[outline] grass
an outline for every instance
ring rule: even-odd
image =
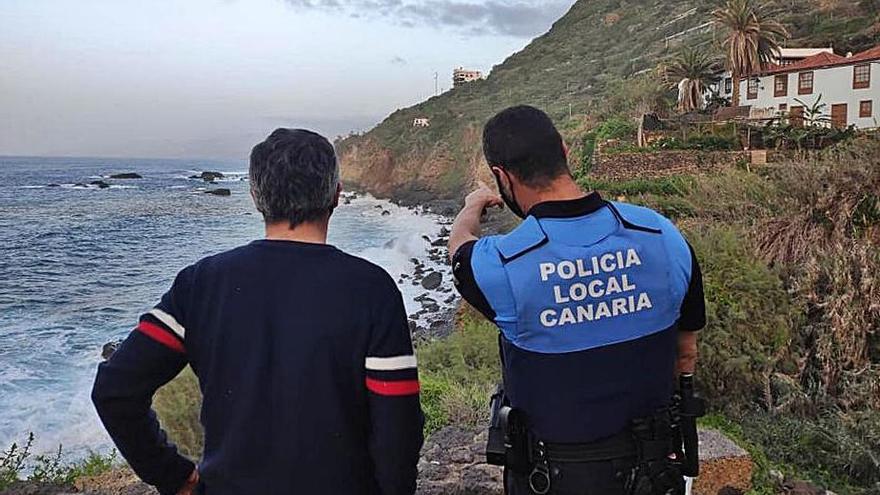
[[[196,459],[200,458],[203,452],[204,438],[203,430],[200,422],[201,400],[201,393],[197,379],[191,368],[188,367],[170,383],[158,391],[153,405],[160,419],[162,425],[171,435],[172,440],[176,443],[181,453],[191,458]]]
[[[500,365],[497,344],[498,329],[471,310],[462,313],[456,332],[444,340],[429,342],[418,349],[420,376],[423,385],[422,402],[426,417],[426,433],[431,433],[446,425],[476,426],[485,424],[489,414],[489,398],[500,380]]]
[[[25,481],[48,485],[63,486],[70,486],[78,478],[98,475],[112,469],[117,462],[117,455],[115,451],[107,455],[90,451],[85,458],[74,461],[68,461],[61,445],[51,454],[33,454],[34,433],[30,433],[26,441],[21,444],[14,443],[5,451],[0,454],[0,491],[6,490],[18,482]]]

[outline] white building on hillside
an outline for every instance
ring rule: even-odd
[[[773,62],[774,65],[785,66],[792,65],[810,57],[824,53],[834,54],[833,48],[781,48]],[[728,71],[720,75],[719,82],[712,87],[712,91],[719,95],[728,99],[732,97],[733,85],[731,73]]]
[[[759,74],[741,81],[741,105],[750,106],[752,115],[789,114],[795,124],[800,122],[806,107],[812,107],[820,99],[826,105],[822,112],[829,116],[834,126],[843,127],[854,125],[859,128],[877,128],[880,120],[880,62],[880,45],[869,50],[845,57],[825,52],[814,55],[789,65],[771,65]]]

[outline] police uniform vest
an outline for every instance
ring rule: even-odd
[[[673,389],[678,320],[690,277],[692,251],[670,221],[650,210],[626,204],[599,201],[591,211],[575,217],[530,216],[509,235],[483,238],[474,246],[471,262],[475,280],[495,313],[495,323],[500,327],[505,387],[512,406],[524,411],[531,430],[543,441],[566,443],[588,442],[621,432],[633,418],[646,416],[669,402]]]

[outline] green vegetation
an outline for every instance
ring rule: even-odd
[[[201,391],[196,377],[191,368],[187,367],[179,376],[159,391],[154,399],[154,408],[158,413],[162,426],[168,431],[173,433],[172,438],[177,445],[181,453],[194,459],[200,458],[203,451],[203,430],[200,422],[201,402]]]
[[[429,342],[418,349],[420,376],[423,385],[422,402],[426,417],[426,434],[447,425],[476,426],[485,424],[488,419],[489,407],[489,398],[500,381],[500,367],[496,327],[471,311],[466,311],[461,317],[455,333],[444,340]]]
[[[68,486],[72,484],[74,480],[86,476],[94,476],[110,470],[116,462],[117,458],[116,451],[106,456],[92,451],[83,459],[73,462],[65,461],[65,454],[61,446],[52,454],[33,454],[32,450],[35,434],[31,433],[24,444],[13,443],[6,451],[0,453],[0,492],[21,481],[25,481],[49,485]]]

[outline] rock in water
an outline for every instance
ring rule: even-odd
[[[205,191],[206,194],[209,194],[217,196],[228,196],[232,195],[230,189],[222,188],[218,188],[220,189],[216,189]]]
[[[113,342],[109,342],[103,345],[102,350],[101,356],[105,361],[110,359],[120,345],[122,341],[115,341]]]
[[[97,180],[90,182],[91,185],[95,185],[101,189],[105,189],[110,187],[111,186],[107,183],[101,180]]]
[[[442,273],[434,271],[430,273],[422,279],[421,283],[423,287],[427,290],[433,290],[438,288],[442,284],[443,278]]]
[[[189,177],[192,179],[200,179],[206,182],[212,182],[217,179],[221,179],[225,177],[223,173],[211,171],[205,171],[200,174]]]
[[[143,177],[139,174],[131,172],[127,173],[114,174],[109,177],[112,179],[143,179]]]

